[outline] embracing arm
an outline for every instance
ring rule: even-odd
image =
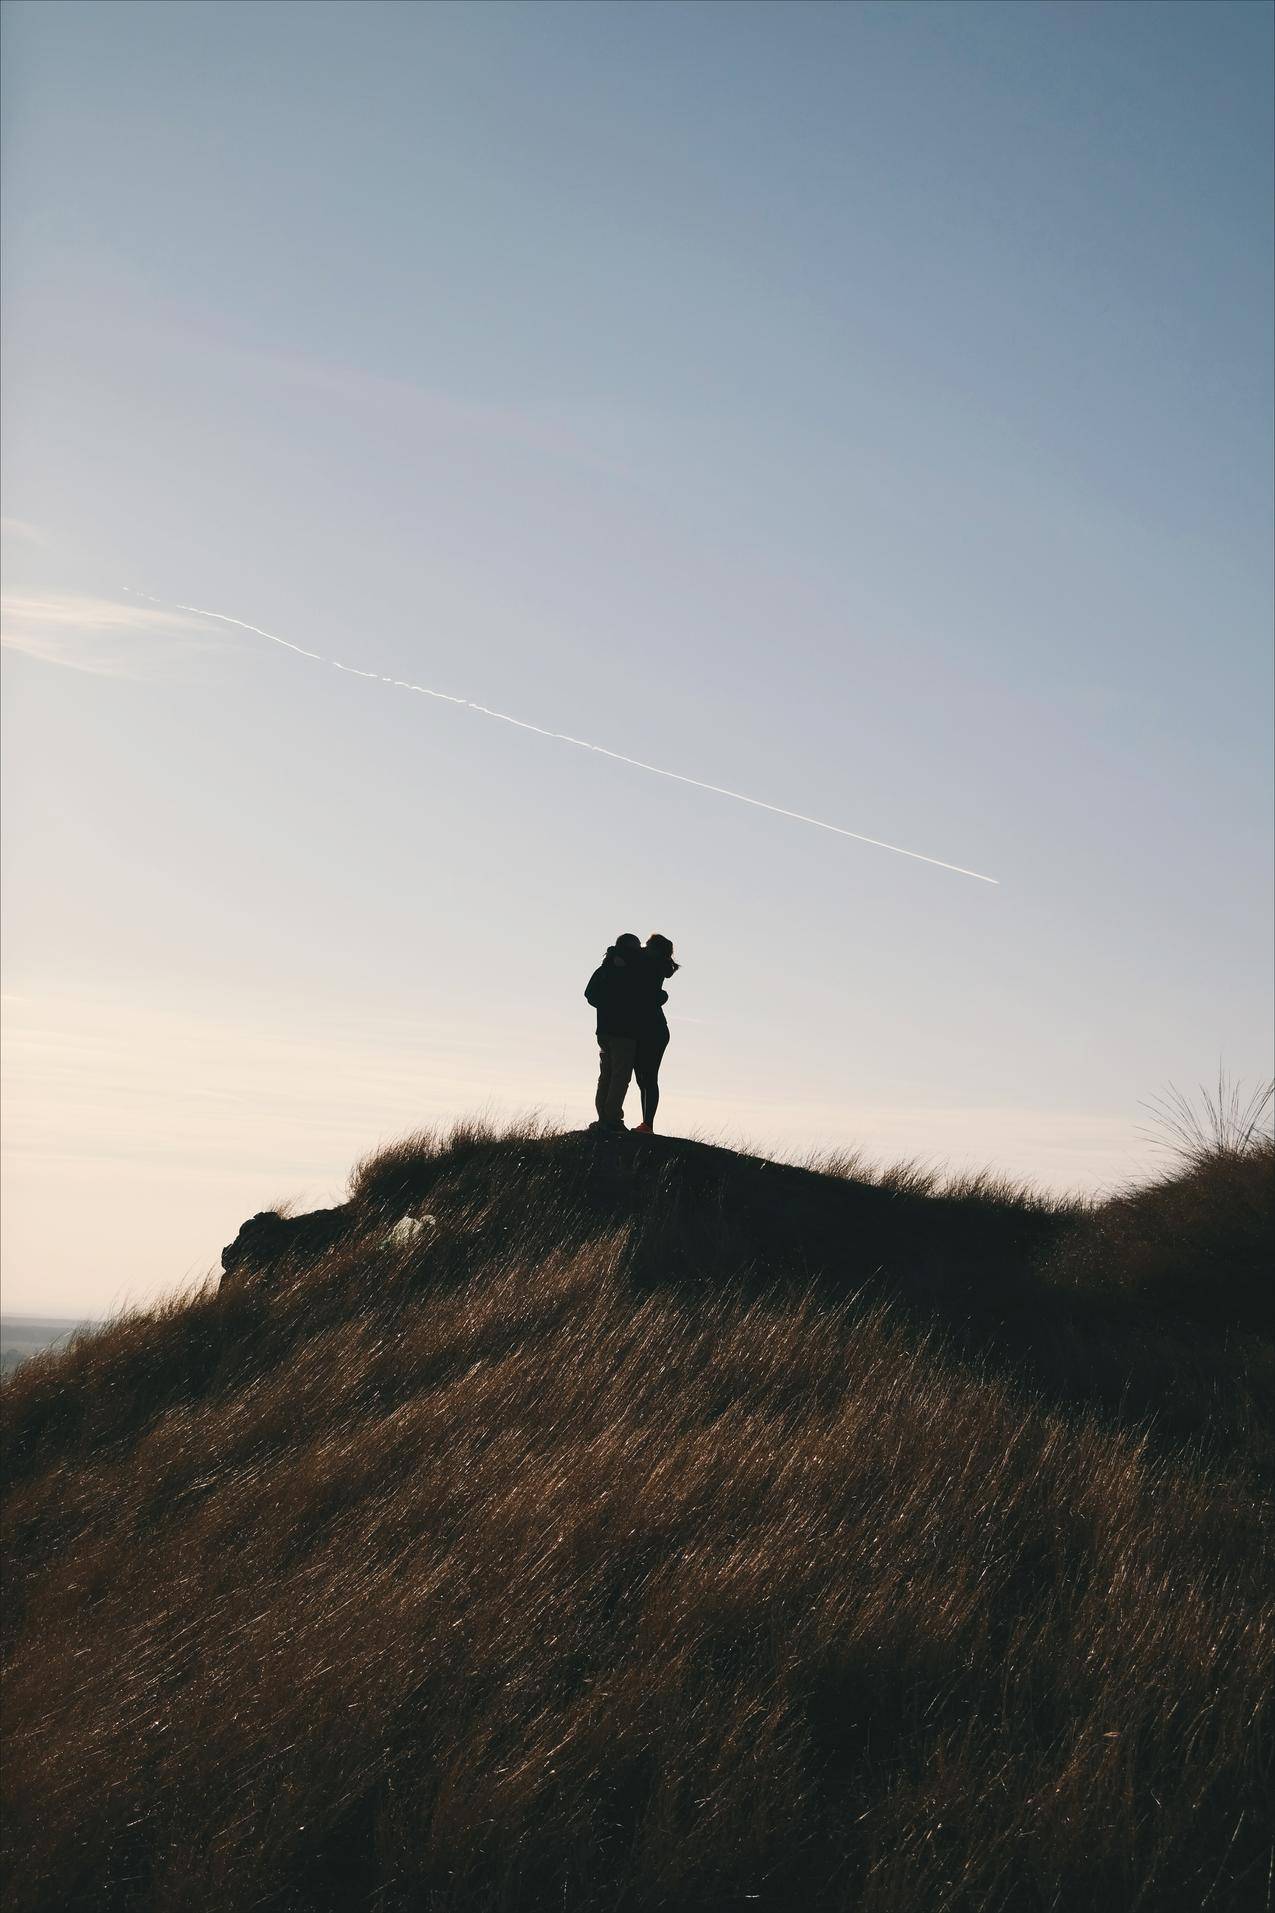
[[[604,985],[606,965],[599,966],[591,976],[585,990],[585,999],[596,1008]]]

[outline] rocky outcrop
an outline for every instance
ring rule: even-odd
[[[271,1211],[258,1212],[242,1224],[233,1242],[222,1249],[223,1282],[233,1279],[245,1280],[277,1263],[285,1257],[297,1257],[307,1261],[315,1259],[355,1233],[355,1218],[351,1204],[318,1210],[293,1218]]]

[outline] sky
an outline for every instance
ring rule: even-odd
[[[203,1281],[242,1219],[266,1204],[338,1201],[354,1162],[401,1133],[476,1114],[590,1121],[596,1054],[583,983],[616,933],[663,931],[678,945],[661,1122],[788,1157],[852,1149],[957,1171],[989,1165],[1053,1190],[1113,1191],[1157,1166],[1145,1104],[1168,1086],[1266,1076],[1271,1052],[1272,9],[1260,4],[737,4],[433,4],[11,2],[4,11],[5,1310],[102,1315]],[[998,880],[991,885],[411,692],[397,678]]]

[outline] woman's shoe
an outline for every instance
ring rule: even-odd
[[[633,1134],[654,1134],[651,1124],[644,1122],[634,1127]]]

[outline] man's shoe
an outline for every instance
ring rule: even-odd
[[[637,1134],[650,1134],[654,1133],[650,1123],[644,1122],[635,1127],[632,1133]]]

